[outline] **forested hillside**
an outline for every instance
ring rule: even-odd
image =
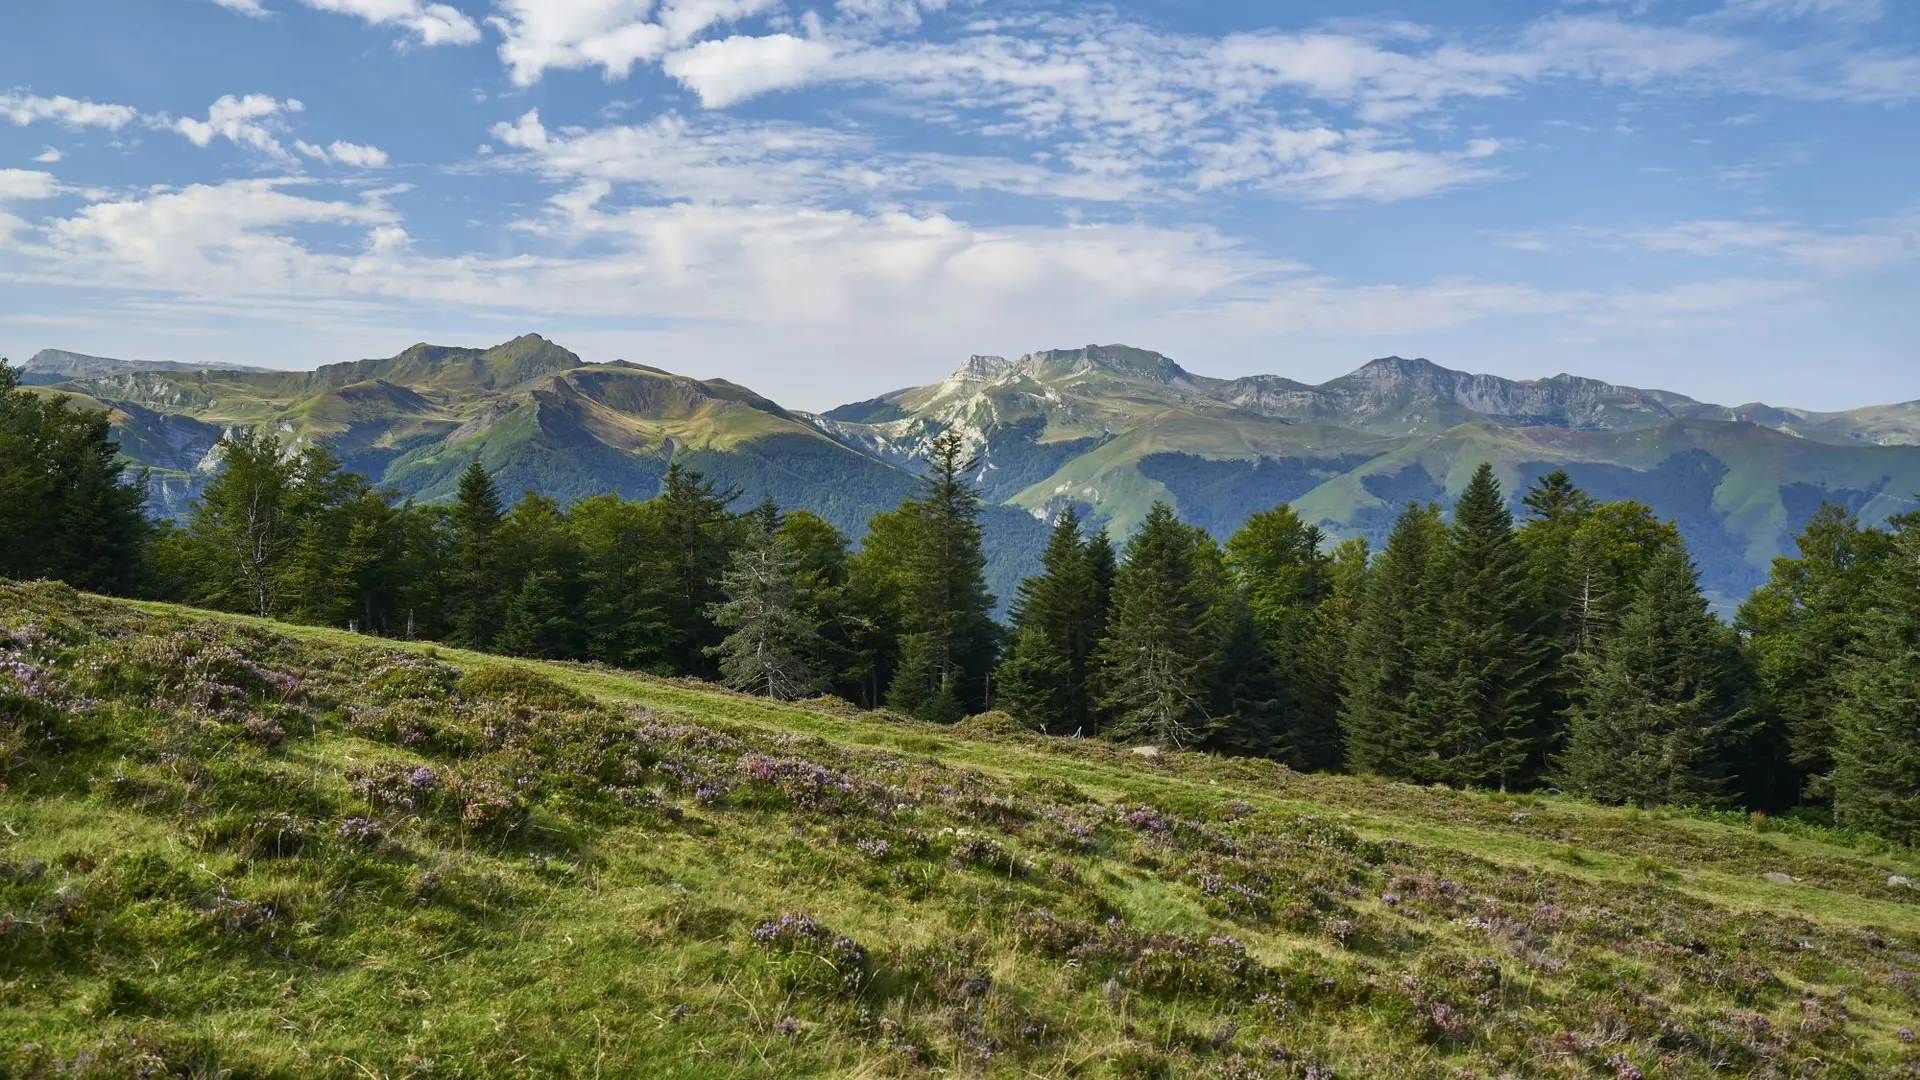
[[[1453,504],[1481,462],[1491,463],[1512,504],[1537,477],[1559,470],[1602,501],[1636,500],[1681,528],[1715,608],[1729,616],[1825,500],[1873,525],[1920,507],[1920,402],[1825,414],[1756,404],[1730,407],[1568,375],[1522,382],[1449,370],[1424,360],[1382,359],[1316,387],[1271,374],[1224,380],[1195,375],[1160,353],[1117,345],[1045,351],[1014,359],[974,356],[943,381],[813,415],[791,410],[724,379],[699,380],[625,360],[596,365],[535,334],[484,350],[419,344],[391,358],[359,360],[302,372],[123,361],[46,351],[25,365],[25,379],[109,412],[125,455],[146,473],[156,512],[181,521],[218,464],[213,449],[223,435],[263,426],[293,452],[324,442],[347,468],[424,503],[451,502],[461,470],[477,459],[509,501],[528,489],[562,504],[606,494],[641,500],[657,494],[672,462],[700,472],[750,505],[766,499],[820,516],[858,543],[873,515],[893,507],[913,488],[933,438],[958,432],[976,457],[989,584],[1004,599],[1037,567],[1047,528],[1067,505],[1120,538],[1141,524],[1155,501],[1224,538],[1255,514],[1284,501],[1333,540],[1364,536],[1378,549],[1407,500]]]
[[[103,412],[22,387],[0,369],[0,668],[0,1068],[13,1075],[1076,1075],[1114,1077],[1915,1076],[1920,940],[1920,514],[1875,527],[1824,504],[1730,625],[1712,614],[1681,529],[1639,502],[1602,499],[1555,470],[1512,497],[1483,463],[1452,508],[1408,502],[1378,552],[1361,536],[1336,543],[1285,502],[1218,538],[1160,501],[1119,537],[1063,507],[1003,624],[987,581],[979,463],[957,430],[933,438],[907,497],[871,519],[858,546],[819,514],[744,501],[676,458],[652,498],[505,499],[482,462],[467,462],[446,505],[413,503],[346,467],[323,440],[293,448],[262,427],[222,437],[215,469],[180,523],[149,519]]]

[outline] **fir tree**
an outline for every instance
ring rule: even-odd
[[[1411,741],[1425,748],[1408,762],[1415,779],[1466,785],[1498,785],[1502,790],[1525,779],[1542,746],[1545,733],[1539,697],[1545,651],[1535,632],[1536,610],[1527,579],[1525,554],[1513,534],[1512,519],[1490,465],[1481,464],[1456,505],[1453,523],[1429,568],[1427,591],[1433,616],[1427,638],[1418,645],[1407,709],[1412,715]]]
[[[1409,742],[1413,721],[1408,709],[1414,661],[1431,605],[1428,594],[1429,566],[1445,537],[1438,506],[1409,504],[1399,517],[1381,555],[1366,575],[1366,589],[1349,643],[1343,681],[1342,734],[1348,769],[1402,779],[1411,775],[1411,758],[1424,749]]]
[[[0,576],[22,579],[57,578],[86,589],[130,594],[147,586],[146,546],[152,531],[143,511],[144,479],[128,484],[105,410],[83,410],[68,396],[38,396],[19,389],[17,372],[0,360]]]
[[[1208,677],[1205,652],[1196,630],[1205,610],[1194,588],[1194,534],[1164,502],[1157,502],[1126,546],[1125,557],[1116,575],[1106,636],[1097,649],[1102,676],[1103,734],[1120,741],[1143,741],[1179,747],[1198,743],[1208,735],[1213,724],[1204,709]]]
[[[1339,719],[1344,707],[1344,676],[1350,662],[1350,644],[1359,621],[1367,585],[1370,550],[1365,537],[1353,537],[1338,544],[1327,563],[1325,596],[1313,611],[1301,670],[1305,686],[1311,695],[1304,703],[1302,721],[1288,736],[1288,743],[1281,754],[1298,769],[1337,770],[1343,762],[1344,748]]]
[[[1802,779],[1802,796],[1815,803],[1827,803],[1835,742],[1834,723],[1845,665],[1841,662],[1859,641],[1866,615],[1883,599],[1871,591],[1891,551],[1888,533],[1864,528],[1843,508],[1823,503],[1796,539],[1797,555],[1775,558],[1769,580],[1743,603],[1735,623],[1748,636],[1761,680],[1784,728],[1792,765]]]
[[[1261,712],[1271,718],[1274,726],[1269,748],[1297,769],[1333,768],[1339,763],[1337,675],[1311,664],[1317,610],[1330,591],[1330,563],[1320,549],[1324,536],[1317,527],[1305,523],[1287,504],[1252,515],[1227,543],[1227,555],[1262,643],[1257,653],[1242,642],[1232,647],[1233,658],[1226,666],[1266,685],[1259,691],[1244,687],[1239,696],[1249,701],[1264,695],[1272,704]]]
[[[809,659],[819,651],[818,629],[804,618],[797,581],[799,565],[789,541],[761,521],[733,556],[719,583],[725,599],[709,609],[714,623],[730,632],[719,645],[712,647],[724,683],[732,689],[789,701],[818,691],[819,684]]]
[[[448,609],[452,642],[474,648],[486,648],[492,641],[500,617],[501,594],[496,533],[502,522],[501,501],[492,480],[476,457],[463,472],[459,481],[457,498],[450,515],[452,533]]]
[[[1603,656],[1581,656],[1566,750],[1557,761],[1562,786],[1574,793],[1610,803],[1703,805],[1717,802],[1727,778],[1727,757],[1744,714],[1729,692],[1727,634],[1700,591],[1697,572],[1680,544],[1666,546],[1646,569]]]
[[[1012,644],[996,669],[995,705],[1041,730],[1071,732],[1084,729],[1090,721],[1091,707],[1088,680],[1092,655],[1104,622],[1104,591],[1098,587],[1077,512],[1069,506],[1055,524],[1042,559],[1042,574],[1022,581],[1012,609]]]
[[[535,569],[524,576],[519,587],[507,601],[500,632],[494,645],[498,651],[512,655],[549,659],[564,659],[576,655],[575,610],[571,601],[569,584],[556,569]]]
[[[670,463],[661,494],[653,503],[659,515],[666,558],[665,590],[661,605],[668,627],[667,659],[677,671],[692,674],[712,673],[708,661],[723,633],[709,615],[721,597],[720,577],[727,567],[740,530],[726,507],[739,497],[736,488],[720,489],[698,472]]]
[[[903,503],[898,514],[909,536],[901,562],[893,571],[900,629],[899,662],[888,692],[889,706],[925,719],[949,720],[981,706],[998,636],[990,614],[994,601],[985,584],[979,518],[980,497],[966,475],[978,468],[958,434],[950,431],[932,440],[928,474],[921,478],[919,496]]]
[[[1851,656],[1843,663],[1832,713],[1835,740],[1831,786],[1835,819],[1845,826],[1865,830],[1902,845],[1920,845],[1920,515],[1912,514],[1893,520],[1894,531],[1871,587],[1872,604],[1863,615]]]

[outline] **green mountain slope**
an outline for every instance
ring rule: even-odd
[[[1239,1077],[1904,1076],[1914,1072],[1912,958],[1920,939],[1920,863],[1806,835],[1531,796],[1482,795],[1290,772],[1269,762],[1131,753],[1094,740],[1045,739],[980,720],[939,728],[841,709],[790,707],[604,669],[526,662],[76,594],[58,585],[0,585],[0,1074],[23,1076],[920,1076]]]
[[[823,431],[877,456],[905,459],[941,430],[961,430],[980,448],[988,493],[1041,516],[1075,503],[1121,533],[1135,526],[1155,499],[1171,499],[1186,518],[1224,535],[1253,512],[1287,500],[1333,534],[1381,537],[1406,500],[1451,500],[1480,461],[1493,460],[1514,500],[1542,472],[1563,467],[1600,498],[1636,498],[1679,522],[1700,560],[1707,586],[1724,606],[1744,597],[1824,498],[1846,505],[1872,522],[1920,505],[1920,402],[1825,414],[1755,405],[1727,409],[1663,391],[1644,390],[1565,375],[1525,383],[1452,371],[1423,360],[1382,359],[1316,387],[1269,374],[1225,381],[1192,375],[1164,356],[1118,345],[1003,358],[973,357],[945,381],[831,411],[818,420]]]
[[[1732,408],[1568,375],[1522,382],[1452,371],[1424,360],[1381,359],[1316,387],[1272,374],[1225,380],[1193,375],[1162,354],[1126,346],[1092,346],[1005,358],[975,355],[945,380],[813,415],[790,411],[744,387],[624,362],[593,364],[535,334],[487,350],[418,344],[393,357],[327,365],[310,372],[165,366],[43,352],[32,364],[60,390],[114,410],[125,453],[149,472],[156,507],[180,515],[213,468],[212,444],[232,426],[266,424],[294,445],[326,439],[351,467],[420,500],[449,500],[460,469],[477,457],[511,498],[525,488],[563,500],[609,492],[647,498],[676,456],[743,494],[817,512],[857,537],[871,516],[909,492],[928,441],[948,429],[962,432],[979,452],[992,588],[1004,600],[1035,564],[1049,518],[1071,503],[1123,534],[1159,499],[1172,500],[1185,517],[1224,536],[1255,511],[1290,500],[1332,534],[1381,536],[1405,500],[1450,499],[1480,459],[1494,461],[1514,498],[1541,472],[1561,466],[1600,497],[1639,499],[1682,524],[1714,596],[1724,607],[1744,596],[1824,497],[1876,521],[1920,503],[1920,401],[1830,414],[1752,404]]]

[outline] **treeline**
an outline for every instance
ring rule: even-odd
[[[64,578],[85,587],[540,658],[587,660],[714,681],[786,700],[824,694],[945,723],[994,707],[1041,731],[1276,758],[1302,770],[1345,770],[1416,782],[1517,790],[1555,788],[1609,803],[1796,811],[1909,844],[1920,842],[1920,513],[1875,530],[1825,506],[1730,626],[1711,614],[1679,532],[1637,502],[1597,503],[1556,471],[1525,492],[1518,521],[1489,466],[1481,466],[1452,510],[1409,504],[1380,553],[1356,538],[1336,545],[1285,505],[1254,515],[1223,543],[1159,503],[1120,548],[1068,510],[1054,524],[1040,573],[1019,585],[1008,627],[994,623],[980,542],[981,502],[961,438],[937,439],[916,493],[874,519],[857,551],[834,526],[806,511],[735,507],[736,494],[676,465],[652,500],[592,496],[563,506],[529,491],[509,506],[477,462],[467,467],[452,505],[415,505],[349,471],[322,445],[290,452],[270,432],[240,432],[222,442],[219,469],[183,527],[144,520],[137,486],[123,484],[106,420],[22,391],[0,364],[0,574]]]

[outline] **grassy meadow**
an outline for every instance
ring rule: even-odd
[[[0,1077],[902,1076],[1328,1078],[1920,1077],[1920,860],[1907,852],[1789,822],[1599,808],[1553,797],[1480,794],[1290,772],[1277,764],[1037,737],[995,713],[942,729],[825,700],[792,707],[612,669],[523,661],[158,605],[106,600],[48,584],[0,584]]]

